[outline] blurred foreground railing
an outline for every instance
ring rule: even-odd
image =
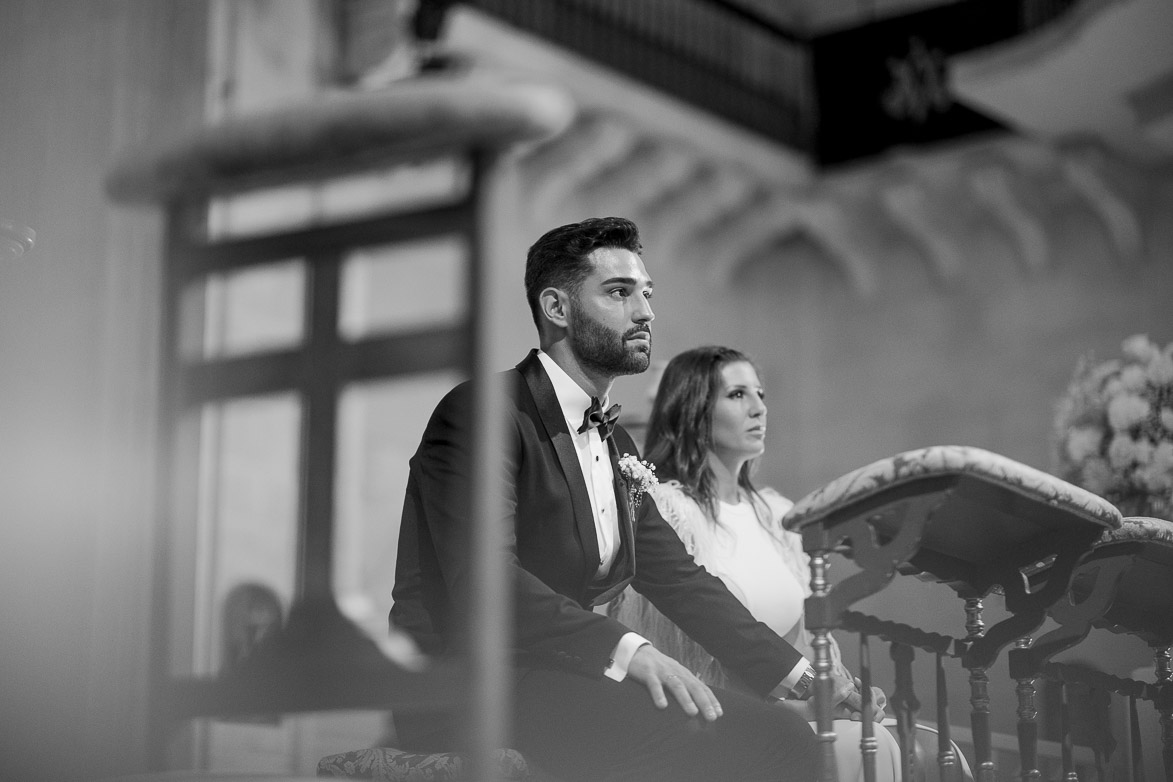
[[[494,387],[502,308],[495,298],[498,254],[488,251],[487,233],[495,215],[490,190],[497,161],[513,144],[549,137],[569,126],[574,108],[563,92],[543,85],[419,77],[377,91],[326,95],[308,103],[226,121],[130,154],[108,177],[108,190],[116,201],[162,206],[168,222],[163,268],[160,458],[149,729],[152,767],[166,768],[168,745],[181,722],[195,717],[264,715],[336,709],[430,708],[458,712],[472,722],[470,756],[484,773],[492,750],[501,748],[509,710],[505,672],[509,603],[505,589],[501,532],[495,528],[492,458],[475,459],[473,533],[473,660],[438,662],[422,671],[403,666],[341,613],[333,595],[334,494],[339,396],[346,383],[447,367],[461,367],[473,377],[479,404],[473,447],[482,455],[499,451],[500,390]],[[266,635],[248,655],[211,676],[198,675],[174,634],[190,636],[196,585],[182,582],[200,553],[191,545],[199,500],[194,490],[200,445],[182,439],[183,421],[204,405],[272,392],[293,394],[300,409],[295,593],[286,623]],[[411,336],[344,335],[339,317],[343,260],[353,251],[442,236],[457,237],[468,254],[468,317],[461,327]],[[468,173],[467,185],[442,203],[405,206],[364,203],[360,213],[281,221],[246,235],[217,235],[208,228],[213,199],[294,186],[324,186],[345,175],[444,158],[456,159]],[[306,275],[300,342],[241,355],[219,355],[185,344],[185,296],[215,275],[295,258]]]

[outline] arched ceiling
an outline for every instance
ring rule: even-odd
[[[662,94],[510,30],[470,11],[453,20],[449,44],[499,76],[553,79],[570,88],[582,110],[570,131],[533,149],[521,160],[526,206],[537,229],[595,213],[626,214],[655,236],[661,255],[708,266],[713,280],[726,282],[742,268],[798,235],[814,246],[844,284],[862,298],[878,294],[885,271],[883,248],[897,242],[920,258],[926,276],[944,288],[964,280],[976,226],[999,233],[1023,275],[1039,274],[1056,265],[1062,221],[1076,209],[1101,236],[1115,263],[1131,264],[1143,257],[1150,212],[1152,182],[1149,173],[1094,139],[1083,137],[1049,139],[1003,131],[925,147],[896,150],[831,171],[820,170],[799,154],[712,119]]]

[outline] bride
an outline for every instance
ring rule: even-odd
[[[755,459],[764,452],[767,407],[757,370],[746,354],[724,347],[700,347],[673,357],[662,375],[650,418],[645,455],[655,465],[660,483],[649,491],[664,518],[670,523],[696,561],[725,582],[729,589],[758,618],[812,660],[810,637],[803,623],[803,602],[810,592],[808,559],[802,548],[800,536],[784,529],[779,522],[792,503],[770,488],[757,489],[749,479]],[[654,646],[692,669],[707,685],[743,690],[717,662],[641,596],[629,589],[612,606],[609,614],[648,639]],[[832,641],[837,766],[841,782],[856,782],[863,779],[860,756],[860,696],[857,682],[842,665],[837,645]],[[875,728],[877,781],[892,782],[900,777],[898,743],[887,729],[878,723]],[[797,709],[814,725],[809,681],[798,675],[794,698],[778,702],[780,708]],[[873,687],[877,721],[883,718],[884,694]]]

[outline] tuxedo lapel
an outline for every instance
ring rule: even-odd
[[[570,493],[576,531],[584,553],[584,563],[587,567],[587,572],[593,572],[597,565],[600,555],[595,524],[585,481],[577,453],[552,384],[534,350],[517,367],[525,379],[528,388],[538,410],[541,421],[553,445]]]
[[[621,473],[619,463],[619,454],[615,437],[611,437],[609,449],[613,470],[617,505],[619,509],[620,533],[623,549],[630,561],[634,546],[634,530],[635,520],[631,514],[627,483]]]
[[[628,585],[634,575],[634,520],[631,516],[626,482],[621,475],[619,465],[619,455],[615,435],[608,439],[608,448],[613,470],[613,485],[618,513],[620,544],[606,584],[601,592],[593,596],[592,603],[597,604],[606,603],[613,599]]]

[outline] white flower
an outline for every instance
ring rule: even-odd
[[[643,495],[659,482],[655,474],[655,466],[630,454],[624,454],[618,461],[620,473],[626,483],[631,514],[633,518],[641,503]]]
[[[1120,374],[1120,381],[1122,386],[1128,391],[1135,392],[1139,392],[1144,390],[1147,384],[1146,372],[1143,367],[1135,365],[1131,365],[1124,368]]]
[[[1162,354],[1158,354],[1150,361],[1146,371],[1148,382],[1156,386],[1169,385],[1173,384],[1173,357]]]
[[[1143,487],[1151,491],[1168,491],[1173,489],[1173,470],[1167,471],[1158,470],[1152,465],[1137,470],[1136,475],[1137,482]]]
[[[1108,420],[1113,429],[1117,431],[1125,431],[1142,421],[1149,416],[1151,408],[1146,400],[1134,394],[1126,393],[1115,397],[1109,401],[1107,409]]]
[[[619,467],[621,475],[629,486],[637,489],[641,492],[645,492],[653,486],[658,484],[658,480],[655,474],[655,466],[630,454],[624,454],[619,460]]]
[[[1153,449],[1149,463],[1137,470],[1136,476],[1139,483],[1151,490],[1159,492],[1173,490],[1173,442],[1166,441],[1159,444]]]
[[[1097,427],[1080,427],[1072,429],[1067,435],[1066,450],[1068,456],[1073,462],[1080,463],[1089,457],[1098,453],[1103,437],[1103,431]]]
[[[1152,442],[1145,438],[1134,439],[1134,459],[1137,464],[1143,467],[1151,463],[1154,454],[1155,448]]]
[[[1088,460],[1083,466],[1080,477],[1080,482],[1083,487],[1094,494],[1103,495],[1112,483],[1114,478],[1114,472],[1106,461],[1099,457],[1095,457]]]
[[[1107,454],[1109,463],[1117,470],[1123,471],[1135,464],[1138,460],[1137,442],[1125,434],[1116,434],[1109,445]]]
[[[1157,471],[1163,471],[1168,473],[1173,477],[1173,442],[1166,441],[1160,443],[1155,447],[1152,455],[1151,468]]]
[[[1146,363],[1155,355],[1159,353],[1158,347],[1144,334],[1137,334],[1129,337],[1122,342],[1122,352],[1127,356],[1141,363]]]
[[[1135,335],[1122,342],[1123,358],[1096,362],[1089,355],[1080,359],[1068,388],[1055,407],[1054,424],[1057,468],[1063,477],[1135,514],[1160,516],[1173,512],[1173,342],[1161,348],[1144,335]]]

